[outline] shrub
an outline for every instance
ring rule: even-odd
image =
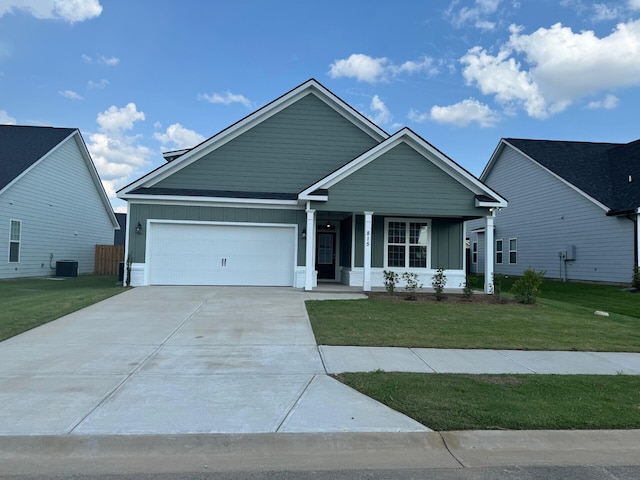
[[[417,289],[422,287],[418,280],[418,275],[415,273],[405,272],[402,274],[402,278],[405,282],[405,290],[406,294],[405,300],[417,300],[415,293]]]
[[[473,294],[474,294],[474,290],[477,285],[478,279],[477,275],[473,274],[467,274],[465,278],[465,282],[463,290],[463,294],[467,300],[470,300]]]
[[[447,278],[445,274],[443,268],[437,268],[436,272],[432,278],[432,287],[434,288],[437,301],[441,301],[445,298],[444,289],[446,282]]]
[[[384,270],[383,272],[386,291],[390,293],[394,293],[396,286],[399,281],[399,277],[398,273],[391,271]]]
[[[632,287],[636,289],[635,290],[640,292],[640,266],[636,265],[635,264],[633,268],[632,283]]]
[[[541,294],[540,287],[543,282],[544,271],[537,272],[531,268],[524,271],[523,276],[516,281],[512,286],[511,291],[520,303],[529,304],[536,303],[537,297]]]

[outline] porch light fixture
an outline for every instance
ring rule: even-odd
[[[136,233],[138,234],[142,234],[142,226],[140,222],[138,222],[136,228]]]
[[[302,230],[301,237],[302,239],[306,239],[307,233],[306,228]]]

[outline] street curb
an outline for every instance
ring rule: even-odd
[[[452,469],[509,466],[619,466],[640,465],[640,430],[606,430],[602,431],[474,431],[398,433],[302,433],[149,435],[61,436],[0,436],[0,475],[42,475],[170,473],[280,471],[356,470],[361,469]]]

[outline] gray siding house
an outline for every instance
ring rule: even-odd
[[[572,280],[615,282],[630,282],[633,266],[638,264],[638,240],[640,205],[640,141],[625,144],[532,140],[506,138],[501,140],[480,178],[488,185],[504,194],[509,202],[509,209],[496,210],[493,231],[495,272],[508,275],[521,275],[526,268],[546,271],[545,277]],[[487,232],[484,225],[476,221],[466,223],[471,252],[471,272],[485,272]]]
[[[383,285],[384,269],[415,272],[426,285],[438,266],[446,269],[450,288],[462,286],[465,272],[464,221],[489,215],[489,209],[506,206],[505,200],[415,133],[406,128],[390,136],[313,79],[306,82],[195,147],[166,154],[167,163],[120,190],[117,195],[128,202],[127,253],[132,262],[131,285],[279,285],[311,290],[320,282],[336,282],[369,290]]]
[[[0,125],[0,258],[0,278],[11,278],[55,275],[56,260],[77,260],[79,274],[94,273],[95,244],[112,244],[114,232],[118,225],[111,206],[80,133],[78,129],[5,125]]]

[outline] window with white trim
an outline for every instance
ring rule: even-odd
[[[517,262],[517,238],[513,238],[509,240],[509,263],[512,264],[516,264]]]
[[[21,221],[17,220],[10,220],[9,250],[8,259],[9,263],[19,263],[20,259],[21,228]]]
[[[425,219],[407,219],[394,218],[385,220],[385,267],[410,268],[429,268],[430,264],[428,256],[430,248],[429,230],[430,222]]]
[[[473,242],[472,245],[472,262],[473,264],[477,264],[478,260],[478,244],[477,242]]]
[[[503,241],[502,239],[498,239],[497,241],[496,239],[496,249],[495,253],[496,259],[496,264],[502,264],[503,262]]]

